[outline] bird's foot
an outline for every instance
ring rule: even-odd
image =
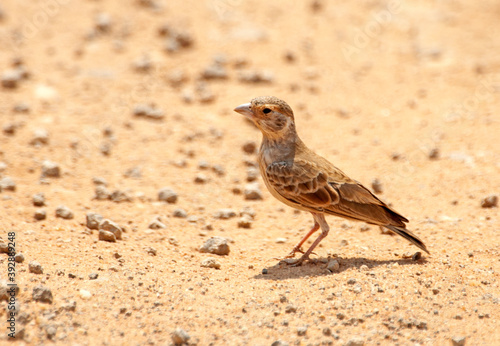
[[[315,262],[315,260],[311,259],[309,256],[309,254],[304,254],[304,255],[297,259],[291,258],[286,258],[280,261],[282,262],[280,263],[284,263],[290,266],[295,267],[301,266],[305,261],[311,262]]]
[[[288,255],[283,258],[286,259],[290,259],[295,257],[295,253],[300,252],[298,253],[304,254],[304,251],[300,248],[294,248]]]

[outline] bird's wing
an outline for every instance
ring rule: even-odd
[[[405,224],[408,220],[392,209],[374,195],[366,188],[362,185],[356,182],[342,183],[330,182],[339,194],[340,198],[338,203],[333,204],[326,208],[325,212],[370,223],[381,225],[391,225],[405,227]]]
[[[391,225],[404,227],[408,220],[386,205],[361,184],[349,178],[341,171],[331,165],[320,165],[308,160],[296,159],[292,162],[276,162],[269,165],[266,170],[268,180],[276,191],[284,198],[294,203],[302,205],[308,209],[379,225]]]
[[[301,205],[310,209],[321,211],[325,208],[339,201],[339,195],[336,189],[328,183],[328,174],[322,171],[319,166],[312,162],[298,159],[292,162],[275,162],[269,165],[266,169],[266,175],[271,185],[281,196],[290,201]]]

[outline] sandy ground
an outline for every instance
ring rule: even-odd
[[[128,1],[8,0],[0,3],[0,118],[1,238],[7,244],[9,232],[15,232],[17,298],[15,327],[19,344],[127,345],[131,344],[266,345],[350,345],[392,344],[397,345],[500,345],[500,221],[497,207],[481,208],[482,199],[500,193],[500,115],[500,7],[496,1],[365,1],[361,2],[216,0],[210,1]],[[432,254],[415,261],[410,258],[418,249],[399,237],[383,234],[378,228],[329,216],[331,231],[316,252],[318,261],[294,269],[278,262],[312,226],[312,216],[291,209],[272,198],[258,176],[251,187],[260,189],[262,200],[247,200],[245,190],[254,177],[255,153],[244,152],[260,142],[260,132],[231,109],[259,95],[275,95],[287,101],[294,109],[300,136],[312,148],[369,188],[377,178],[383,187],[378,195],[410,220],[409,227],[425,241]],[[86,215],[93,211],[123,228],[122,241],[99,241],[99,231],[87,228]],[[226,238],[231,252],[222,256],[198,251],[205,241],[216,236]],[[1,303],[1,343],[8,339],[8,304],[5,296]],[[174,204],[157,199],[162,188],[171,188],[178,196]],[[0,279],[8,279],[9,256],[0,255]],[[69,207],[74,218],[55,217],[59,206]],[[33,195],[44,194],[43,206],[34,206]],[[210,256],[219,269],[201,266]],[[335,258],[340,266],[326,269]]]

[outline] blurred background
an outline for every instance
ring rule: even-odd
[[[107,266],[86,251],[110,254],[117,251],[86,227],[86,212],[98,212],[124,226],[126,237],[118,251],[140,264],[150,260],[129,249],[155,245],[156,268],[177,268],[169,256],[174,252],[185,269],[199,270],[197,249],[205,237],[220,233],[234,240],[231,262],[247,270],[246,260],[262,266],[276,256],[285,255],[310,224],[310,216],[284,207],[267,193],[254,164],[261,134],[232,109],[260,95],[274,95],[288,102],[295,113],[298,131],[306,144],[378,194],[411,220],[411,228],[427,242],[437,261],[451,248],[463,255],[475,248],[499,249],[497,209],[500,180],[499,120],[500,96],[500,6],[498,1],[434,0],[343,1],[143,0],[2,0],[0,10],[0,226],[20,232],[20,246],[52,271],[84,261],[81,268]],[[345,256],[387,257],[406,243],[333,217],[330,226],[346,235],[341,250]],[[252,221],[223,220],[212,215],[221,208],[252,209]],[[57,279],[63,296],[71,298],[76,293],[64,275]],[[84,306],[97,321],[106,319],[106,309],[91,309],[92,302]],[[177,196],[166,203],[157,196],[167,186]],[[324,245],[338,250],[340,238],[327,238]],[[470,320],[455,321],[456,332],[470,327]],[[90,335],[112,339],[113,333],[110,328]],[[105,286],[120,292],[125,277],[121,273],[116,285]],[[45,202],[34,205],[33,194],[43,194]],[[111,303],[104,297],[94,297],[101,307]],[[72,217],[56,211],[61,205],[70,210]],[[45,250],[57,246],[54,261]],[[209,333],[201,322],[190,327]],[[497,259],[485,257],[483,263],[498,263]],[[434,328],[429,326],[428,338],[435,338]],[[282,237],[288,239],[287,243],[268,240]],[[98,323],[86,321],[90,331]],[[41,280],[32,277],[27,287]],[[179,285],[179,297],[187,288]],[[372,340],[385,340],[382,333]],[[70,340],[76,336],[67,330]]]

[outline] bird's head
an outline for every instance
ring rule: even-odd
[[[295,128],[293,111],[287,103],[273,96],[262,96],[253,99],[250,103],[243,104],[235,108],[234,111],[240,113],[250,120],[260,129],[264,136],[270,139],[277,139],[295,134]]]

